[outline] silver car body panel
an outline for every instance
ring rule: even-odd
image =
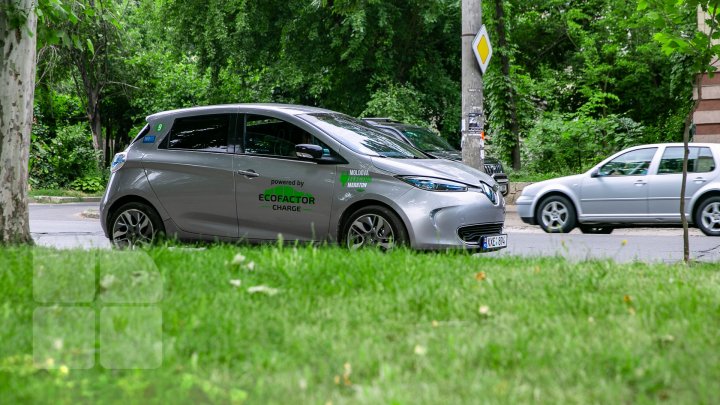
[[[538,182],[526,187],[516,201],[518,215],[526,221],[533,223],[538,204],[549,194],[562,194],[569,198],[576,208],[579,222],[589,224],[602,223],[650,225],[659,224],[680,224],[679,203],[682,174],[658,174],[659,165],[666,148],[684,146],[679,143],[642,145],[626,149],[609,157],[585,173]],[[686,194],[686,219],[693,224],[692,214],[699,200],[708,193],[720,192],[720,144],[691,143],[689,147],[705,147],[711,150],[715,164],[712,171],[701,173],[688,173]],[[592,177],[592,173],[622,154],[635,150],[648,148],[657,148],[645,175],[611,176]]]
[[[332,134],[314,125],[305,115],[315,113],[338,114],[332,111],[310,107],[274,104],[238,104],[185,109],[155,114],[147,118],[149,131],[136,139],[126,151],[128,160],[121,169],[113,173],[101,206],[102,222],[107,235],[108,217],[121,199],[137,196],[145,200],[157,210],[164,222],[166,231],[186,240],[268,241],[277,239],[280,233],[285,240],[316,241],[338,241],[343,219],[359,207],[374,204],[384,205],[395,211],[407,229],[411,247],[420,249],[478,248],[476,243],[462,241],[457,230],[464,226],[494,224],[501,232],[505,214],[505,201],[498,192],[494,203],[481,191],[480,182],[496,184],[490,176],[457,162],[438,159],[400,159],[373,157],[352,151],[341,142],[341,133]],[[234,135],[230,134],[230,147],[226,153],[191,150],[163,149],[159,147],[177,118],[220,113],[261,115],[279,119],[300,128],[321,141],[348,163],[326,164],[289,157],[234,153]],[[472,187],[467,192],[436,192],[419,189],[399,179],[399,175],[425,176],[465,183]],[[231,126],[240,131],[243,121]]]

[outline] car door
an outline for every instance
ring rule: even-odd
[[[242,141],[242,152],[235,155],[234,162],[237,208],[240,237],[255,240],[275,240],[280,233],[285,240],[324,240],[328,233],[334,187],[337,179],[337,164],[321,164],[314,161],[299,159],[294,152],[296,144],[320,143],[328,154],[334,153],[313,135],[296,124],[268,115],[248,114],[241,117],[238,127],[238,136]]]
[[[224,113],[187,116],[176,118],[166,138],[162,142],[159,148],[142,158],[151,187],[177,227],[182,231],[200,236],[209,236],[225,238],[238,238],[238,230],[235,199],[233,164],[233,154],[228,152],[228,138],[234,128],[236,114]]]
[[[626,222],[644,219],[648,213],[648,173],[658,148],[654,147],[631,150],[616,157],[599,168],[593,176],[583,178],[580,201],[583,217],[592,220],[598,220]]]
[[[680,199],[682,179],[683,147],[679,146],[668,146],[664,150],[656,173],[650,183],[648,200],[650,217],[659,222],[680,223]],[[686,184],[686,199],[689,209],[689,202],[693,195],[711,179],[716,166],[716,161],[709,147],[691,147],[689,148],[688,167],[688,174]]]

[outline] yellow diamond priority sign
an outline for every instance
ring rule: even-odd
[[[488,34],[485,25],[482,25],[481,29],[477,34],[472,44],[474,53],[479,64],[482,73],[485,74],[487,67],[492,56],[492,48]]]

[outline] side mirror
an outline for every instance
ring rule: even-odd
[[[322,158],[323,154],[323,149],[321,146],[312,144],[296,144],[295,147],[295,152],[298,158],[305,159],[311,159],[313,160]]]
[[[593,178],[599,177],[599,169],[595,169],[591,172],[590,176]]]

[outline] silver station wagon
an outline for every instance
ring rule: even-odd
[[[149,116],[145,127],[126,150],[114,156],[109,184],[101,203],[101,222],[106,235],[116,246],[125,247],[150,242],[160,233],[183,240],[205,240],[262,242],[277,240],[280,235],[284,240],[338,242],[351,249],[368,246],[390,249],[397,245],[407,245],[417,249],[463,248],[494,251],[507,245],[507,236],[504,232],[505,202],[494,180],[486,174],[457,162],[433,158],[357,119],[325,109],[282,104],[238,104],[194,108],[163,112]]]
[[[653,144],[633,147],[619,152],[600,163],[586,173],[539,182],[526,187],[516,202],[518,213],[524,222],[539,225],[547,232],[569,232],[577,226],[585,233],[611,233],[613,228],[636,226],[662,226],[677,225],[681,223],[680,207],[683,155],[684,148],[682,144]],[[720,237],[720,144],[704,144],[694,143],[689,146],[688,173],[686,187],[686,207],[685,212],[687,220],[707,235]]]

